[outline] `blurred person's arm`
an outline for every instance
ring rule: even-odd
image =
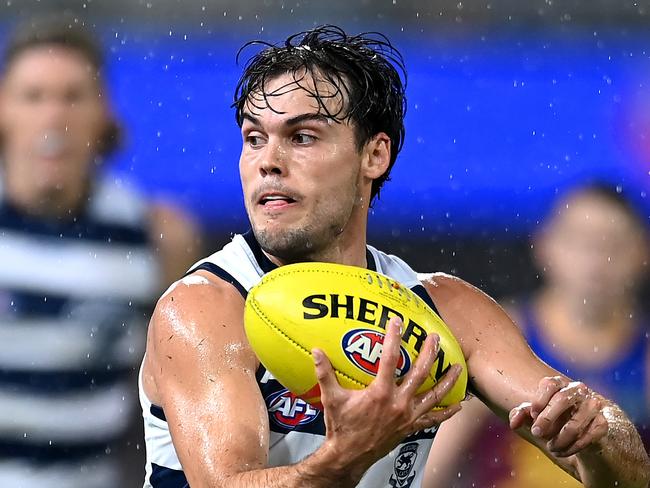
[[[480,432],[485,424],[492,415],[491,411],[475,396],[462,403],[462,410],[457,414],[441,424],[435,437],[434,446],[430,451],[422,484],[422,488],[448,488],[453,486],[454,481],[466,475],[467,471],[466,467],[470,465],[467,458],[476,437]]]
[[[159,259],[161,271],[161,290],[184,275],[191,266],[202,257],[203,239],[199,225],[191,216],[179,208],[165,202],[156,202],[150,208],[150,240],[154,243],[156,253]]]

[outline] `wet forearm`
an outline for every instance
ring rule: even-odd
[[[617,405],[610,404],[603,412],[609,424],[608,434],[595,445],[588,447],[576,455],[578,462],[578,469],[582,481],[585,486],[591,488],[647,488],[650,482],[650,460],[645,450],[640,437],[634,426]]]
[[[229,476],[222,485],[231,488],[237,488],[241,487],[252,488],[330,488],[334,486],[344,488],[356,486],[365,470],[347,468],[339,453],[325,448],[321,448],[297,464],[242,472]]]

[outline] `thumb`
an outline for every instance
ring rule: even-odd
[[[509,425],[512,430],[516,430],[520,428],[526,424],[532,424],[531,406],[531,402],[523,402],[509,412]]]

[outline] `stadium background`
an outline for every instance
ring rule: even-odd
[[[247,227],[237,174],[240,137],[230,104],[240,69],[234,58],[240,46],[249,39],[278,41],[287,34],[323,23],[336,23],[350,32],[379,31],[386,34],[404,55],[408,71],[407,135],[404,149],[370,218],[370,243],[401,255],[420,270],[441,270],[455,273],[499,297],[533,287],[537,276],[530,264],[528,237],[537,229],[554,195],[576,182],[597,178],[612,182],[633,196],[647,220],[650,215],[650,109],[649,3],[626,1],[499,1],[480,0],[423,2],[414,0],[354,1],[228,1],[168,0],[59,1],[7,0],[0,7],[0,37],[18,20],[39,13],[69,9],[96,29],[107,48],[107,73],[115,110],[126,128],[125,147],[104,166],[109,177],[128,180],[153,197],[173,197],[198,216],[214,249]]]

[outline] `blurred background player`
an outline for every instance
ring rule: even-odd
[[[125,440],[127,428],[135,416],[135,368],[140,358],[145,325],[152,301],[165,285],[180,276],[199,253],[198,229],[180,212],[169,205],[150,205],[125,186],[98,176],[104,158],[118,146],[120,131],[111,111],[102,75],[103,56],[99,45],[76,18],[44,18],[18,28],[5,46],[0,83],[0,346],[0,487],[114,487],[134,485],[125,478],[123,459],[134,459],[133,465],[142,466],[135,443]],[[137,432],[129,437],[138,440]]]
[[[559,371],[584,382],[599,392],[615,400],[636,423],[648,450],[650,414],[650,322],[640,306],[640,286],[647,275],[648,249],[648,230],[641,215],[620,191],[603,184],[590,184],[572,190],[557,202],[547,221],[533,241],[534,258],[543,278],[543,284],[533,295],[508,301],[506,307],[526,337],[531,347],[541,359]],[[476,399],[472,399],[460,414],[442,426],[437,442],[449,446],[445,452],[435,451],[429,462],[429,487],[493,487],[497,488],[567,486],[582,486],[551,463],[541,452],[517,436]]]

